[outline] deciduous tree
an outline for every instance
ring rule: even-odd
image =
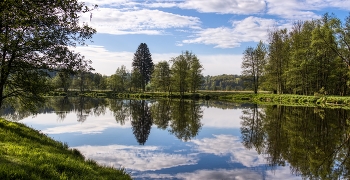
[[[84,44],[85,40],[90,39],[96,31],[84,23],[79,22],[80,13],[85,13],[91,11],[83,3],[76,0],[56,1],[8,0],[0,2],[0,97],[0,107],[4,100],[9,98],[18,97],[23,103],[43,100],[41,94],[49,90],[45,78],[47,69],[58,69],[62,68],[74,70],[78,69],[81,61],[85,61],[83,57],[75,58],[77,53],[67,47],[73,47],[77,45]]]

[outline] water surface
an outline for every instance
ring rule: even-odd
[[[328,109],[304,107],[267,106],[261,107],[250,104],[240,104],[210,101],[150,100],[127,100],[72,98],[53,98],[41,112],[34,116],[27,113],[16,112],[9,110],[3,112],[5,117],[15,119],[48,135],[59,141],[66,142],[69,146],[80,150],[86,158],[95,159],[98,163],[118,168],[123,167],[136,179],[281,179],[324,178],[328,177],[343,178],[347,176],[350,163],[347,158],[350,154],[349,145],[348,111],[339,109]]]

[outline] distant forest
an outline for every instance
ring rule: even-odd
[[[69,78],[65,80],[65,85],[62,81],[62,77],[60,77],[60,73],[58,71],[48,72],[52,78],[50,80],[55,90],[60,90],[64,91],[64,86],[69,90],[79,90],[81,89],[85,91],[100,90],[108,90],[113,91],[114,87],[115,87],[110,76],[103,75],[99,73],[85,72],[82,84],[81,79],[82,75],[68,75]],[[199,90],[224,91],[234,91],[251,90],[250,86],[248,85],[249,81],[242,79],[242,75],[232,75],[222,74],[224,75],[210,76],[208,75],[203,77],[202,83]],[[147,91],[155,91],[151,84],[147,86]],[[125,90],[119,89],[115,91],[124,92]],[[126,75],[131,77],[130,73]]]

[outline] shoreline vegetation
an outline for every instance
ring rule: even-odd
[[[253,91],[204,91],[202,90],[195,93],[186,93],[182,95],[177,92],[170,93],[164,92],[140,92],[134,93],[132,92],[116,93],[112,91],[89,91],[85,92],[75,91],[70,91],[66,92],[60,91],[56,91],[48,93],[47,96],[62,96],[75,97],[79,96],[84,97],[117,98],[144,99],[174,98],[191,99],[218,100],[236,102],[247,102],[259,104],[270,105],[302,106],[326,107],[337,108],[343,108],[350,109],[350,96],[346,96],[324,95],[316,92],[313,96],[289,94],[272,94],[271,92],[265,91],[259,92],[258,94],[254,94]]]
[[[98,165],[94,160],[86,159],[78,150],[69,148],[67,144],[54,140],[37,130],[35,130],[23,124],[9,121],[0,118],[0,175],[1,179],[82,179],[131,179],[130,175],[122,168],[117,169],[110,167]]]

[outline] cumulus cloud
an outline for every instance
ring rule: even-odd
[[[291,20],[304,20],[317,19],[321,16],[317,15],[317,11],[323,10],[327,8],[337,8],[346,10],[350,10],[350,1],[344,0],[286,0],[282,1],[278,0],[266,0],[267,4],[267,14],[279,16],[279,17]]]
[[[215,45],[216,48],[230,48],[239,47],[242,42],[247,42],[252,41],[257,42],[261,40],[267,40],[268,30],[271,29],[277,25],[276,21],[272,19],[267,19],[255,17],[251,16],[239,21],[232,21],[232,28],[227,27],[211,28],[201,30],[195,34],[195,38],[190,39],[182,41],[185,43],[201,43],[209,45]]]
[[[186,9],[195,9],[199,11],[199,12],[210,13],[235,14],[251,14],[260,13],[264,11],[266,4],[264,0],[220,0],[214,1],[192,0],[188,0],[183,3],[179,4],[179,7]]]
[[[118,167],[122,166],[128,169],[139,171],[157,170],[179,166],[187,165],[196,164],[198,160],[195,156],[191,155],[171,154],[162,152],[160,147],[152,146],[130,146],[112,145],[107,146],[85,146],[71,147],[77,149],[87,158],[92,159],[96,161],[100,164],[109,166]]]
[[[81,22],[87,23],[92,27],[96,29],[98,33],[102,33],[118,35],[133,34],[141,34],[154,35],[165,34],[164,29],[173,28],[197,28],[200,24],[200,20],[196,17],[180,15],[162,11],[154,9],[147,9],[123,10],[116,8],[107,8],[103,7],[93,11],[91,21],[90,20],[90,14],[86,13],[81,16]]]

